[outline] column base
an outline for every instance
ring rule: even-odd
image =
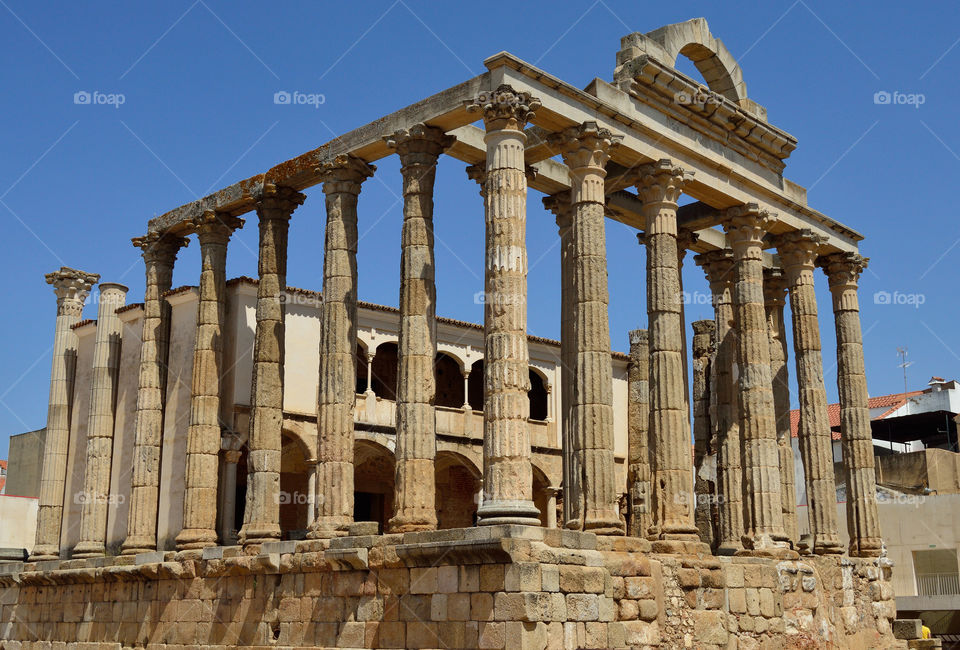
[[[719,556],[734,556],[739,552],[743,551],[743,547],[742,543],[729,541],[723,542],[718,546],[716,553]]]
[[[878,557],[882,555],[883,548],[882,541],[876,538],[864,538],[857,543],[852,539],[849,549],[849,555],[852,557]]]
[[[784,535],[774,536],[768,533],[761,534],[745,535],[743,539],[745,548],[734,555],[741,557],[762,557],[785,560],[799,559],[799,553],[791,548]]]
[[[478,525],[482,526],[493,525],[518,525],[541,526],[540,513],[532,501],[520,500],[486,500],[477,510]]]
[[[389,533],[422,532],[420,531],[436,530],[437,526],[436,517],[431,518],[422,513],[411,513],[409,514],[399,514],[391,518],[388,522],[386,528]]]
[[[813,553],[817,555],[842,555],[846,550],[843,545],[836,536],[817,536],[814,538]]]
[[[245,548],[255,545],[260,545],[267,542],[279,541],[281,537],[281,531],[278,524],[251,523],[244,525],[240,531],[237,542]]]
[[[56,560],[60,559],[58,547],[51,545],[36,545],[29,557],[28,561],[32,562],[39,561]]]
[[[349,527],[352,522],[352,518],[340,516],[318,516],[311,525],[307,535],[307,539],[330,539],[347,535],[349,531]]]
[[[136,555],[141,553],[154,552],[158,550],[155,539],[144,537],[128,537],[121,546],[121,555],[128,556]]]
[[[84,559],[88,558],[101,557],[105,555],[105,547],[103,543],[89,542],[80,542],[74,549],[71,555],[71,559]]]
[[[181,530],[175,539],[176,548],[178,551],[196,549],[200,549],[217,545],[217,535],[216,531],[209,529],[190,528]]]
[[[588,532],[600,535],[622,536],[626,534],[626,525],[617,516],[610,513],[599,513],[592,517],[588,515],[585,519],[583,528],[584,532]]]

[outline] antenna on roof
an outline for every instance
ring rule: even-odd
[[[904,389],[903,394],[904,400],[904,404],[909,411],[909,407],[907,403],[907,368],[914,363],[911,361],[907,361],[907,355],[908,351],[906,346],[896,348],[897,352],[901,356],[902,362],[897,366],[903,369],[904,381]]]

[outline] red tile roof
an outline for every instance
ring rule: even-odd
[[[923,393],[922,390],[873,397],[868,399],[868,408],[873,409],[887,407],[886,411],[873,419],[882,419],[905,403],[906,399]],[[831,429],[831,436],[833,440],[840,440],[841,436],[839,431],[840,423],[840,403],[833,403],[827,405],[828,416]],[[793,409],[790,413],[790,424],[792,437],[798,437],[799,415],[799,409]]]

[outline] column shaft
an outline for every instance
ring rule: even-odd
[[[629,521],[629,536],[646,537],[652,522],[651,493],[651,471],[648,427],[650,415],[649,400],[650,396],[648,331],[641,329],[629,331],[630,359],[628,369],[628,491],[630,520]]]
[[[433,195],[438,157],[455,140],[440,129],[418,124],[385,137],[387,144],[399,153],[403,179],[404,215],[401,236],[400,304],[400,328],[398,344],[398,376],[396,414],[396,459],[394,512],[388,526],[392,533],[435,529],[437,525],[435,476],[436,434],[435,394],[436,390],[435,363],[437,345],[436,334],[436,297],[433,219]]]
[[[125,297],[128,290],[124,285],[104,283],[100,285],[100,296],[90,392],[90,402],[87,431],[86,462],[84,477],[84,499],[81,512],[80,539],[72,554],[74,558],[94,557],[104,555],[108,511],[113,443],[115,408],[121,344],[122,324],[115,311],[125,304]]]
[[[225,317],[225,292],[227,244],[234,229],[242,226],[243,221],[217,215],[212,211],[204,214],[196,223],[201,255],[201,271],[192,374],[190,420],[188,428],[182,529],[176,538],[177,550],[199,549],[217,544],[216,520],[217,489],[221,443],[220,410],[220,386],[222,371],[223,326]]]
[[[45,275],[46,283],[53,285],[57,300],[57,311],[46,430],[42,462],[36,542],[30,558],[33,561],[59,558],[61,530],[70,428],[70,414],[73,401],[78,339],[72,328],[80,319],[84,302],[92,286],[99,280],[99,276],[62,266],[59,271]]]
[[[258,289],[252,375],[250,425],[248,442],[246,503],[240,539],[245,546],[252,546],[280,538],[280,483],[284,382],[285,330],[285,302],[288,234],[291,215],[305,199],[304,195],[289,188],[269,185],[257,205],[259,222]]]
[[[828,276],[832,295],[837,341],[838,379],[841,414],[841,436],[847,497],[846,510],[848,529],[850,536],[849,555],[865,557],[879,556],[882,551],[882,541],[877,510],[875,467],[865,371],[857,286],[859,275],[869,262],[858,254],[836,253],[821,258],[818,262]]]
[[[362,182],[373,175],[375,167],[352,155],[341,155],[323,165],[322,174],[327,216],[324,258],[323,303],[321,309],[321,329],[318,404],[318,442],[316,492],[316,515],[309,532],[310,538],[326,538],[345,534],[353,520],[354,460],[353,414],[355,406],[357,303],[357,204]]]
[[[156,550],[160,465],[160,448],[163,426],[170,324],[170,306],[162,295],[171,288],[173,268],[178,250],[187,244],[187,240],[179,236],[153,234],[132,240],[141,249],[145,264],[146,282],[139,368],[132,483],[128,519],[127,535],[122,547],[122,554],[129,555]]]
[[[798,436],[800,452],[804,467],[810,529],[813,540],[813,552],[819,554],[837,554],[843,551],[838,532],[836,487],[834,469],[831,431],[828,414],[813,271],[818,251],[823,239],[809,231],[795,231],[779,237],[776,242],[788,285],[792,320],[800,413]]]
[[[707,457],[711,453],[710,444],[711,433],[710,408],[710,363],[716,326],[714,320],[703,320],[692,323],[694,333],[692,354],[693,377],[692,391],[694,454],[694,464],[695,521],[702,540],[712,546],[716,537],[713,524],[712,509],[714,485],[702,475],[703,466]]]

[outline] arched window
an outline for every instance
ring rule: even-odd
[[[360,394],[366,393],[367,388],[367,355],[365,347],[359,342],[356,348],[356,384],[355,393]]]
[[[530,419],[535,420],[546,420],[548,413],[548,396],[543,378],[536,370],[530,369],[529,374],[531,387],[528,396],[530,403]]]
[[[371,383],[372,389],[377,396],[389,400],[396,400],[398,360],[398,347],[396,342],[386,342],[377,347],[372,367],[372,379]]]
[[[437,354],[435,364],[436,391],[435,400],[435,406],[455,408],[461,408],[464,402],[464,387],[460,363],[450,356],[441,352]]]
[[[484,361],[481,359],[472,364],[470,375],[468,381],[468,400],[472,409],[476,411],[482,411],[484,407]]]

